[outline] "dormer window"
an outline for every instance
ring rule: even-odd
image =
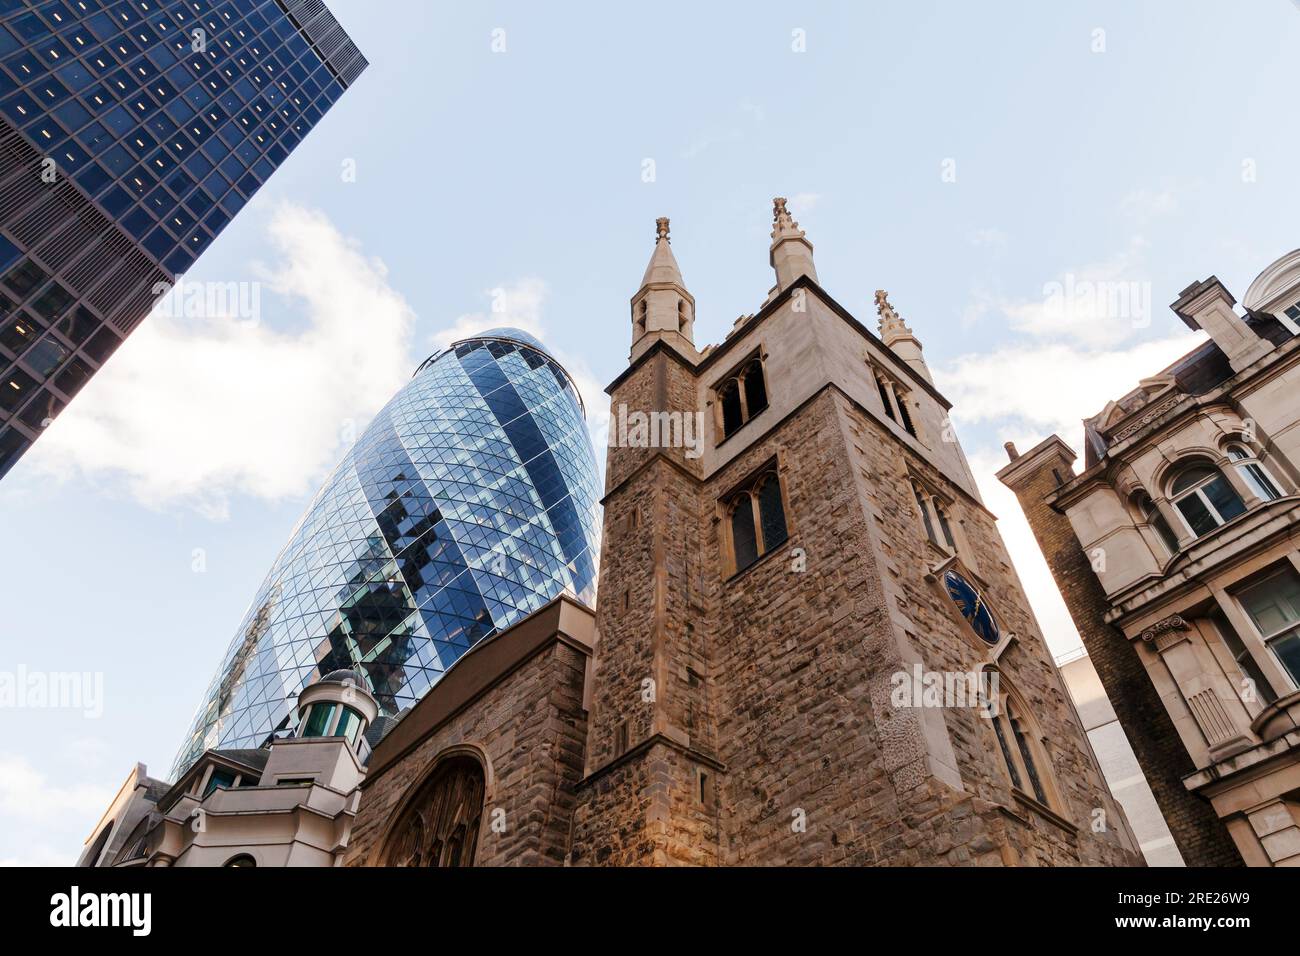
[[[219,788],[234,789],[238,775],[232,771],[214,768],[210,775],[201,796],[205,798],[213,793]]]
[[[763,365],[759,356],[755,355],[741,366],[738,371],[715,386],[716,401],[720,411],[721,429],[724,438],[728,437],[767,408],[768,402]]]
[[[1263,501],[1270,501],[1283,497],[1278,486],[1261,462],[1244,446],[1233,444],[1227,448],[1227,454],[1253,493]]]
[[[1201,465],[1187,468],[1172,482],[1170,496],[1192,534],[1198,537],[1208,534],[1224,524],[1245,513],[1246,507],[1237,492],[1218,469],[1210,466]]]

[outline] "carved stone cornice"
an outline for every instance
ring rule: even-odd
[[[1166,398],[1143,412],[1141,416],[1110,436],[1111,444],[1119,443],[1132,437],[1164,415],[1175,408],[1186,396],[1180,393]]]

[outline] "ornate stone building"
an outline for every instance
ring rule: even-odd
[[[324,675],[297,695],[299,721],[295,735],[274,739],[259,749],[207,749],[172,785],[149,777],[143,764],[135,768],[92,833],[77,865],[87,867],[241,867],[334,866],[342,862],[349,840],[371,739],[380,737],[384,726],[374,697],[364,687],[365,677],[355,670],[340,670]]]
[[[990,514],[983,505],[916,337],[879,292],[879,335],[863,325],[819,286],[810,242],[777,199],[770,257],[778,281],[757,313],[740,318],[723,343],[700,350],[694,343],[695,306],[671,249],[667,220],[660,220],[652,259],[631,305],[631,363],[608,389],[613,407],[596,614],[565,597],[469,650],[375,747],[346,858],[352,865],[525,864],[618,865],[1112,865],[1140,863],[1126,820],[1108,792]]]
[[[1208,332],[1209,341],[1085,422],[1085,469],[1074,474],[1075,453],[1056,435],[1021,456],[1009,445],[1012,460],[999,477],[1016,492],[1183,857],[1189,865],[1300,865],[1300,496],[1300,253],[1298,249],[1272,264],[1251,284],[1239,315],[1232,295],[1214,276],[1185,289],[1171,308],[1188,326]]]

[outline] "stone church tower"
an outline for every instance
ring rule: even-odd
[[[1102,865],[1140,863],[1128,826],[1108,790],[1043,640],[991,515],[984,507],[916,337],[882,292],[876,294],[879,335],[862,324],[819,286],[810,241],[777,198],[769,257],[778,281],[758,313],[740,318],[723,343],[698,350],[694,342],[695,305],[671,248],[668,220],[659,220],[652,259],[631,305],[631,364],[609,387],[612,409],[594,660],[586,683],[587,745],[573,816],[568,861],[575,865],[879,864]]]
[[[742,316],[721,345],[696,348],[695,305],[671,247],[668,220],[659,219],[651,262],[631,303],[631,363],[614,382],[597,609],[566,594],[468,648],[419,701],[379,732],[342,813],[356,817],[346,834],[312,830],[313,846],[350,866],[771,865],[1130,865],[1142,862],[1123,814],[1110,795],[948,420],[948,405],[931,381],[920,341],[882,292],[876,293],[879,335],[864,326],[820,288],[810,242],[778,198],[769,256],[777,281],[757,315]],[[268,773],[250,792],[283,820],[284,778]],[[243,763],[266,758],[240,750]]]

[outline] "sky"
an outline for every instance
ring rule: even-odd
[[[724,3],[430,3],[426,0],[328,0],[372,65],[185,278],[205,289],[236,282],[246,296],[223,309],[161,308],[142,325],[0,486],[0,647],[9,673],[88,674],[79,707],[0,706],[0,863],[70,864],[137,761],[163,777],[243,613],[319,483],[368,421],[426,357],[464,331],[511,324],[538,333],[580,383],[598,450],[609,406],[600,390],[626,366],[631,330],[628,304],[652,251],[655,217],[671,216],[674,252],[697,303],[696,345],[721,341],[737,316],[757,311],[774,281],[767,259],[772,197],[782,195],[814,244],[821,286],[865,323],[875,326],[874,291],[882,288],[917,335],[1053,651],[1065,655],[1080,643],[1012,496],[993,479],[1009,439],[1026,450],[1055,431],[1080,452],[1081,422],[1202,341],[1167,309],[1186,285],[1215,274],[1240,298],[1263,267],[1296,246],[1295,49],[1300,48],[1300,5],[1291,0],[1094,2]]]

